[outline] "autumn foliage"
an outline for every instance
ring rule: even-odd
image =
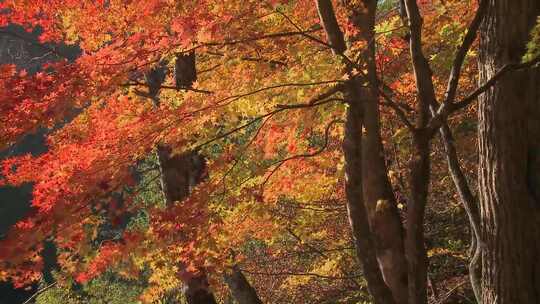
[[[12,280],[20,287],[40,279],[43,262],[39,254],[46,239],[55,243],[63,276],[84,284],[112,267],[127,277],[136,278],[143,269],[151,269],[149,289],[141,296],[148,303],[178,286],[182,280],[203,268],[210,273],[221,273],[233,260],[243,262],[256,274],[257,265],[276,261],[275,268],[285,273],[308,272],[316,276],[299,277],[282,275],[272,278],[260,277],[255,284],[260,287],[275,282],[291,295],[317,285],[322,277],[341,277],[345,285],[359,286],[360,271],[350,251],[322,252],[293,264],[278,262],[310,243],[324,248],[350,248],[351,238],[345,213],[344,162],[341,146],[346,105],[337,89],[352,77],[364,73],[363,50],[367,47],[365,41],[353,39],[344,56],[355,62],[357,68],[347,72],[345,59],[333,55],[313,1],[157,0],[142,1],[2,0],[0,24],[17,23],[29,29],[41,28],[40,42],[77,44],[83,51],[75,61],[60,58],[43,66],[39,73],[31,74],[12,65],[0,65],[0,148],[13,145],[26,135],[46,128],[47,153],[18,156],[2,160],[1,185],[17,186],[33,183],[32,213],[17,223],[0,243],[0,280]],[[376,19],[376,65],[384,91],[394,102],[392,106],[380,96],[383,141],[389,165],[389,173],[400,208],[407,205],[403,178],[413,157],[406,143],[411,140],[407,125],[394,109],[413,121],[417,95],[414,73],[410,64],[408,32],[397,9],[382,8]],[[475,1],[418,1],[424,18],[424,51],[436,73],[432,77],[437,96],[443,99],[455,49],[459,44],[474,13]],[[196,150],[206,155],[209,175],[186,200],[165,206],[158,195],[147,196],[148,189],[159,189],[157,173],[151,162],[157,145],[168,145],[176,154]],[[195,51],[198,78],[191,88],[174,87],[174,61],[177,55]],[[99,229],[107,221],[119,226],[121,215],[145,213],[146,224],[123,229],[116,239],[99,239]],[[145,72],[163,63],[169,71],[159,93],[159,105],[146,96]],[[458,97],[466,96],[476,85],[473,47],[463,68]],[[347,39],[358,34],[358,29],[349,21],[345,7],[335,2],[336,14]],[[212,276],[212,284],[220,291],[219,276]],[[320,95],[334,90],[334,94],[320,100]],[[261,291],[262,297],[270,298],[270,291]],[[145,162],[150,164],[144,173],[140,169]],[[265,249],[253,245],[262,241]]]

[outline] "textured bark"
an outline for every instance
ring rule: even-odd
[[[230,290],[233,296],[239,304],[262,304],[262,302],[259,298],[256,291],[250,284],[237,265],[234,265],[231,269],[224,274],[224,279]]]
[[[396,200],[387,173],[387,169],[384,157],[384,151],[381,137],[377,73],[375,59],[374,26],[377,1],[372,0],[356,1],[344,0],[343,3],[347,10],[349,19],[359,32],[358,37],[353,38],[366,42],[367,46],[362,58],[367,63],[367,76],[369,84],[368,88],[362,90],[362,94],[364,114],[362,141],[363,159],[363,199],[368,213],[368,217],[373,234],[376,248],[377,260],[385,281],[391,291],[396,303],[405,304],[408,298],[407,281],[407,263],[404,251],[403,229],[397,206]]]
[[[482,295],[484,303],[508,304],[513,303],[540,303],[540,263],[537,258],[540,254],[540,198],[537,194],[539,170],[538,163],[540,132],[540,102],[538,93],[540,82],[537,69],[536,70],[510,71],[480,97],[479,104],[479,195],[481,214],[481,235],[485,245],[482,256]],[[506,64],[519,62],[524,52],[529,32],[540,12],[540,3],[536,0],[490,0],[486,19],[481,28],[480,63],[480,83],[485,83],[501,68]]]

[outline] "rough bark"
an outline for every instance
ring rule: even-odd
[[[371,0],[357,1],[343,0],[344,5],[347,9],[349,20],[359,31],[358,37],[352,38],[364,41],[367,45],[361,59],[366,63],[368,87],[362,91],[364,114],[362,141],[363,156],[363,197],[368,213],[368,217],[373,234],[376,248],[377,260],[384,279],[391,291],[396,303],[407,303],[408,294],[407,285],[407,263],[404,251],[403,229],[392,187],[387,174],[387,167],[385,162],[383,145],[381,137],[377,72],[375,60],[375,52],[374,29],[377,1]]]
[[[251,286],[249,282],[237,265],[233,265],[230,270],[226,271],[224,274],[224,279],[230,290],[233,296],[239,304],[262,304],[262,302],[259,298],[255,289]]]
[[[513,303],[540,303],[540,263],[538,259],[540,252],[540,197],[536,194],[540,186],[538,182],[539,171],[540,125],[539,74],[537,70],[510,71],[482,95],[479,102],[479,195],[481,218],[481,236],[485,246],[482,256],[482,296],[484,303],[508,304]],[[536,0],[490,0],[486,19],[481,28],[480,63],[480,83],[485,83],[491,78],[506,64],[519,62],[524,52],[529,32],[540,12],[540,3]]]

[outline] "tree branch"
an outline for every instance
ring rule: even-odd
[[[326,126],[325,131],[325,141],[322,147],[316,151],[312,153],[307,153],[294,155],[283,159],[276,162],[270,166],[275,166],[270,172],[261,185],[261,188],[263,188],[276,171],[285,163],[288,161],[300,158],[309,158],[314,157],[322,153],[327,147],[329,143],[329,132],[332,126],[337,123],[344,123],[344,121],[340,119],[334,119]]]
[[[429,105],[436,100],[435,92],[432,79],[432,70],[422,50],[422,26],[423,22],[416,0],[406,0],[405,3],[407,15],[409,23],[410,32],[410,50],[417,89],[419,101],[417,107],[418,116],[417,123],[417,128],[422,129],[428,124],[430,116],[429,111]]]
[[[509,72],[519,70],[531,68],[540,63],[540,56],[528,62],[520,63],[512,63],[504,65],[496,74],[473,92],[459,102],[451,103],[442,103],[439,107],[429,124],[428,127],[432,132],[438,129],[449,115],[461,109],[466,107],[476,100],[479,96],[494,86],[497,82],[499,80]]]
[[[455,97],[458,85],[459,79],[461,75],[461,70],[462,66],[467,54],[475,39],[480,25],[487,11],[488,4],[488,0],[480,0],[479,6],[474,17],[467,30],[466,34],[463,41],[456,54],[451,70],[448,83],[444,102],[449,103],[453,102]]]
[[[335,55],[336,54],[342,54],[346,51],[346,46],[343,34],[340,28],[334,13],[334,9],[330,0],[316,0],[316,4],[319,16],[323,27],[325,31],[330,45]]]
[[[51,288],[57,285],[57,283],[56,281],[52,283],[41,289],[37,291],[24,302],[21,304],[28,304],[32,302],[37,296]]]
[[[394,102],[386,93],[379,89],[379,93],[382,95],[385,100],[382,104],[390,107],[410,131],[414,131],[415,129],[414,125],[410,122],[407,116],[398,103]]]
[[[295,109],[315,107],[321,105],[334,101],[342,99],[333,98],[335,99],[329,99],[317,102],[309,102],[304,104],[286,105],[276,105],[277,109],[259,116],[244,124],[213,138],[206,141],[198,145],[192,149],[196,150],[199,149],[208,144],[218,140],[222,139],[247,127],[263,119],[276,114],[283,111],[291,109]],[[330,90],[329,92],[334,92],[330,96],[339,90]],[[314,99],[319,100],[319,95]]]

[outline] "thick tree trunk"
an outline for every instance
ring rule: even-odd
[[[387,173],[387,169],[384,157],[384,151],[381,137],[379,105],[378,80],[375,59],[375,51],[374,28],[377,1],[373,0],[356,1],[344,0],[344,4],[349,14],[349,18],[359,31],[359,35],[355,39],[364,41],[367,47],[363,57],[367,66],[367,75],[369,86],[362,93],[364,116],[362,140],[363,160],[363,197],[374,238],[378,263],[385,281],[391,291],[396,303],[403,304],[407,303],[408,296],[407,273],[407,263],[404,251],[403,229],[394,194]]]
[[[540,203],[538,178],[540,174],[539,165],[540,118],[539,79],[538,71],[510,71],[480,98],[479,107],[479,195],[481,214],[481,235],[485,245],[482,257],[482,297],[485,304],[540,303],[540,236]],[[487,18],[481,28],[480,83],[486,83],[504,64],[520,62],[525,45],[529,38],[528,34],[540,12],[540,2],[536,0],[490,0]]]
[[[234,265],[231,269],[224,274],[224,279],[230,290],[233,296],[239,304],[262,304],[262,302],[259,298],[254,288],[250,284],[237,265]]]

